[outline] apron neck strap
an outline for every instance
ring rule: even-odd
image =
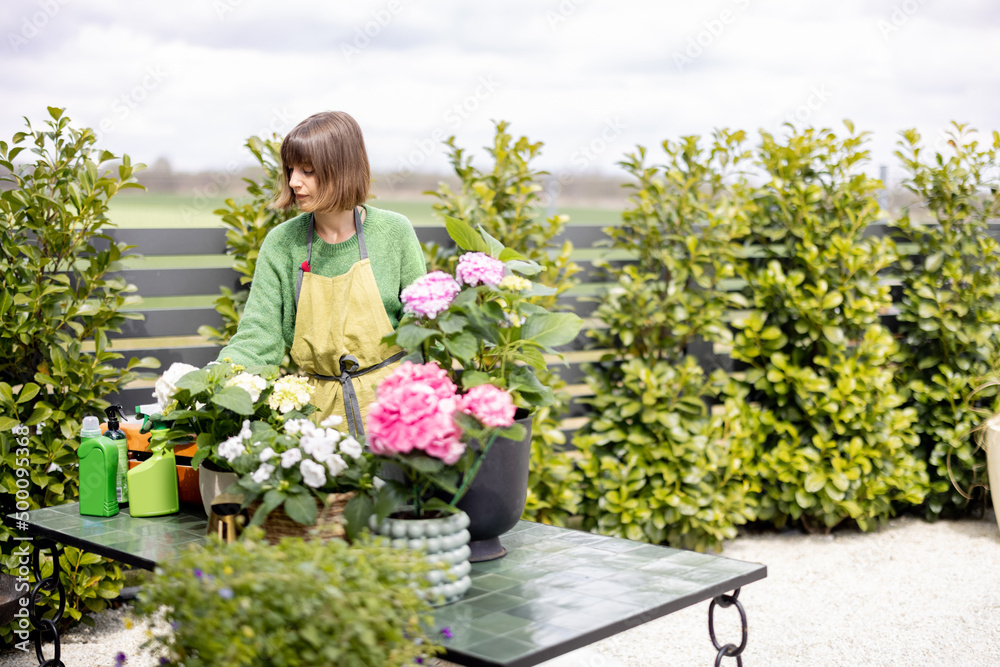
[[[363,228],[360,216],[360,207],[354,207],[354,222],[358,241],[361,260],[367,259],[368,255],[366,245],[364,239]],[[307,256],[306,263],[311,265],[311,255],[315,226],[314,217],[313,213],[310,213],[309,220],[309,229],[307,237]],[[299,297],[304,270],[300,265],[298,272],[296,286],[296,304]]]

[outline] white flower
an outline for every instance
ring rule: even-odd
[[[361,445],[355,438],[348,436],[339,443],[339,448],[340,452],[349,456],[355,459],[361,458],[363,450]]]
[[[240,438],[245,439],[249,439],[253,436],[250,427],[250,420],[246,419],[242,425],[241,430],[238,434]]]
[[[165,409],[172,399],[177,390],[176,383],[184,376],[189,373],[200,369],[191,365],[178,362],[174,362],[170,367],[155,383],[153,395],[156,399],[161,412]]]
[[[342,436],[341,432],[338,431],[332,428],[326,428],[324,432],[325,434],[325,438],[332,443],[338,442]]]
[[[323,462],[336,454],[335,444],[329,440],[323,437],[311,436],[306,436],[300,441],[303,451],[312,456],[316,461]]]
[[[283,414],[293,410],[301,409],[308,403],[314,390],[314,386],[310,384],[307,377],[289,375],[281,378],[275,382],[273,391],[268,400],[268,405],[273,409],[278,410]]]
[[[267,461],[276,455],[276,453],[270,446],[260,452],[259,457],[259,461],[263,462]]]
[[[373,476],[372,481],[373,481],[373,485],[376,491],[377,491],[384,487],[385,481],[380,478],[376,476]]]
[[[252,480],[256,483],[262,483],[270,478],[270,475],[275,471],[275,465],[264,463],[252,474]]]
[[[307,459],[302,461],[300,465],[300,470],[305,484],[313,488],[318,488],[324,485],[327,481],[325,467],[313,461]]]
[[[335,427],[339,425],[343,422],[343,418],[338,415],[330,415],[325,419],[320,422],[320,426],[324,428],[328,428]]]
[[[243,439],[239,434],[226,440],[219,445],[218,454],[231,463],[238,457],[246,452],[246,448]]]
[[[325,461],[328,468],[329,468],[331,477],[336,477],[348,467],[348,465],[340,455],[334,454]]]
[[[281,454],[281,466],[286,469],[291,467],[302,459],[302,450],[295,448],[286,451]]]
[[[290,435],[298,435],[305,424],[312,424],[308,420],[302,419],[298,419],[296,420],[290,420],[285,422],[284,429],[285,434]]]
[[[266,389],[266,381],[259,376],[250,374],[245,372],[241,372],[228,380],[225,386],[237,386],[247,391],[250,395],[251,401],[256,403],[259,398],[261,393]]]

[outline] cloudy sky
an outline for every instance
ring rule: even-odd
[[[917,126],[933,144],[953,119],[987,130],[1000,128],[1000,4],[994,0],[709,0],[698,2],[675,0],[386,0],[345,2],[238,0],[174,0],[154,3],[101,0],[5,0],[0,7],[0,138],[7,140],[23,127],[23,115],[40,125],[47,105],[64,106],[75,123],[98,128],[102,146],[149,164],[163,156],[178,170],[222,169],[251,160],[241,145],[250,134],[285,132],[311,113],[329,108],[349,111],[363,127],[374,169],[447,170],[440,139],[455,134],[460,145],[477,151],[493,137],[492,120],[508,120],[513,133],[546,143],[538,166],[555,171],[617,173],[615,162],[636,145],[656,146],[663,140],[725,127],[778,132],[785,120],[840,128],[843,117],[872,132],[873,165],[888,163],[900,129]]]

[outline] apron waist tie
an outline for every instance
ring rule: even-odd
[[[360,370],[358,360],[352,355],[346,354],[341,357],[339,363],[341,374],[337,376],[314,374],[310,373],[309,376],[316,379],[330,381],[338,381],[342,384],[345,409],[350,434],[353,438],[364,434],[364,428],[361,417],[361,412],[352,379],[387,366],[400,360],[407,354],[406,350],[401,350],[395,354],[376,364]]]

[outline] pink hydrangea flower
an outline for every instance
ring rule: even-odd
[[[460,285],[447,273],[440,271],[434,271],[419,278],[402,290],[400,296],[405,312],[433,319],[447,308],[461,290]]]
[[[422,384],[431,388],[436,396],[442,399],[455,397],[457,391],[447,372],[436,363],[416,364],[409,361],[403,361],[394,372],[382,381],[378,387],[379,396],[394,391],[401,386],[416,383]]]
[[[456,463],[464,452],[465,446],[460,440],[461,432],[454,422],[454,414],[457,408],[454,384],[438,372],[443,370],[434,363],[421,365],[404,362],[377,388],[377,401],[370,406],[367,423],[368,446],[374,454],[385,455],[405,454],[416,450],[441,460],[448,465]]]
[[[460,256],[456,270],[456,276],[459,282],[472,286],[483,284],[494,286],[498,285],[504,278],[504,263],[481,252],[471,252]]]
[[[471,388],[464,396],[459,397],[459,410],[476,418],[485,426],[502,428],[514,424],[515,408],[511,394],[488,383]]]

